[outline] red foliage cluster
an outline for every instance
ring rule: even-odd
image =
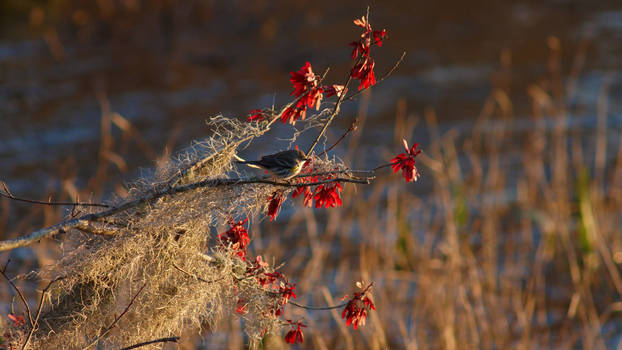
[[[268,205],[268,216],[270,217],[270,221],[274,220],[281,206],[285,199],[281,191],[275,191],[268,199],[269,204]]]
[[[422,151],[417,149],[419,143],[414,143],[410,150],[406,140],[403,140],[403,142],[406,153],[401,153],[391,160],[391,165],[395,173],[402,169],[402,174],[406,181],[407,182],[413,181],[417,181],[420,175],[415,165],[415,157]]]
[[[292,193],[292,199],[304,194],[304,206],[312,207],[315,199],[315,208],[319,208],[323,206],[326,208],[334,207],[343,205],[340,197],[340,193],[342,190],[342,186],[338,181],[333,183],[330,183],[318,185],[312,191],[311,186],[301,186],[296,188]],[[298,181],[302,184],[316,182],[320,180],[327,180],[334,177],[333,175],[321,176],[323,177],[313,176],[299,178]],[[305,163],[300,173],[313,173],[312,160]]]
[[[10,313],[9,312],[8,317],[12,322],[14,327],[21,327],[25,325],[25,319],[21,316]]]
[[[375,310],[375,307],[368,295],[371,295],[370,289],[373,283],[367,286],[360,292],[356,292],[353,297],[350,299],[342,313],[342,318],[346,318],[346,326],[353,325],[353,329],[357,329],[358,326],[365,325],[367,316],[369,310]]]
[[[314,73],[310,63],[306,62],[299,70],[290,73],[290,81],[293,87],[291,94],[296,98],[280,115],[281,122],[294,124],[297,120],[305,120],[308,107],[319,110],[324,97],[336,96],[341,98],[346,91],[346,87],[342,85],[322,85],[322,78]],[[374,31],[366,17],[354,20],[354,24],[363,29],[359,39],[349,44],[352,48],[351,57],[354,61],[348,81],[355,79],[361,80],[357,90],[367,89],[376,83],[374,70],[375,62],[369,53],[372,45],[382,46],[387,30]],[[319,208],[329,208],[343,205],[341,198],[342,185],[338,182],[319,184],[312,186],[308,184],[334,179],[336,174],[312,176],[314,170],[311,159],[305,163],[301,173],[311,175],[292,179],[297,187],[292,193],[292,198],[303,196],[303,206]],[[284,306],[289,303],[291,298],[296,298],[295,291],[296,285],[292,283],[279,271],[271,271],[259,255],[253,262],[247,262],[246,276],[254,278],[261,287],[274,298],[274,305],[268,307],[269,314],[278,317],[282,316]],[[370,291],[372,283],[365,287],[357,283],[361,291],[355,293],[345,306],[342,316],[346,321],[346,325],[353,325],[354,330],[365,324],[369,310],[375,310]],[[406,152],[398,155],[390,163],[396,173],[401,169],[407,182],[416,180],[419,175],[415,166],[415,157],[421,152],[416,149],[417,143],[410,150],[404,140]],[[249,241],[247,230],[243,227],[247,220],[232,224],[228,231],[218,236],[224,244],[233,244],[239,256],[246,260],[246,247]],[[267,214],[271,221],[275,219],[285,199],[284,190],[277,190],[269,196],[267,204]],[[299,321],[286,320],[291,329],[285,334],[285,342],[290,343],[302,343],[304,339],[302,329],[305,325]],[[262,122],[267,120],[268,113],[261,110],[251,110],[247,122]],[[236,312],[242,314],[246,312],[247,301],[239,298]]]
[[[299,119],[304,120],[306,116],[306,112],[307,108],[313,108],[318,109],[325,94],[328,97],[341,94],[343,90],[343,86],[339,85],[320,86],[320,78],[313,73],[310,63],[306,62],[304,66],[300,68],[297,72],[290,72],[290,80],[295,89],[291,94],[298,98],[294,105],[287,107],[281,115],[281,122],[293,124]]]
[[[283,311],[283,307],[288,303],[291,298],[296,298],[295,289],[297,284],[290,283],[285,275],[277,271],[267,271],[268,264],[264,262],[260,256],[255,259],[254,263],[247,267],[246,275],[250,277],[254,276],[256,280],[263,288],[271,293],[271,295],[278,299],[274,305],[271,313],[276,316],[280,316]]]
[[[290,93],[298,99],[284,110],[280,117],[283,123],[295,124],[296,120],[305,120],[307,108],[319,109],[323,97],[340,96],[345,92],[345,87],[341,85],[331,85],[321,86],[321,78],[314,73],[310,63],[306,62],[297,72],[290,72],[290,81],[295,89]],[[362,17],[353,21],[355,25],[364,29],[359,39],[348,44],[353,48],[351,56],[355,63],[350,72],[351,78],[360,79],[359,90],[375,85],[376,81],[374,72],[375,62],[370,53],[372,42],[381,47],[387,33],[385,29],[377,31],[372,29],[367,17]],[[267,120],[262,110],[251,110],[247,122]]]
[[[266,118],[264,115],[262,110],[260,109],[250,110],[250,114],[247,120],[249,122],[255,121],[259,122],[265,120]]]
[[[290,72],[290,80],[294,88],[291,94],[295,96],[297,100],[283,111],[280,118],[283,123],[289,123],[293,125],[297,119],[305,120],[307,108],[312,108],[319,109],[323,97],[340,96],[344,90],[344,86],[340,85],[334,85],[320,86],[320,78],[313,71],[309,61],[296,72]],[[267,120],[262,110],[251,110],[247,122]]]
[[[242,314],[246,313],[246,309],[247,305],[246,300],[242,299],[243,298],[238,298],[237,306],[236,310],[236,314]]]
[[[292,328],[287,334],[286,333],[285,340],[286,342],[291,344],[298,343],[303,343],[304,339],[301,327],[306,327],[306,325],[299,321],[295,322],[294,322],[290,320],[286,320]]]
[[[378,46],[382,46],[382,41],[386,35],[387,31],[385,29],[378,31],[372,30],[371,26],[366,17],[362,17],[359,19],[355,19],[354,24],[364,29],[359,40],[350,43],[349,45],[353,47],[351,55],[352,59],[358,59],[357,62],[351,71],[351,77],[360,80],[358,90],[375,85],[376,81],[374,71],[375,63],[374,59],[370,56],[370,48],[372,44],[372,39]]]
[[[231,221],[229,230],[225,232],[218,235],[218,238],[225,247],[231,244],[232,249],[233,249],[237,252],[235,253],[245,261],[247,252],[246,250],[250,240],[247,229],[244,226],[248,220],[248,218],[238,222]]]
[[[315,192],[314,200],[316,201],[315,207],[319,208],[323,206],[326,208],[340,206],[342,205],[342,201],[339,194],[342,190],[342,185],[338,182],[332,182],[334,183],[323,184],[316,187]]]

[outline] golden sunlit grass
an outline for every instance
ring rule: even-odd
[[[336,305],[344,294],[353,292],[353,280],[373,281],[376,312],[370,313],[366,326],[356,331],[346,327],[339,310],[313,311],[289,307],[286,318],[303,318],[309,325],[303,347],[325,349],[402,349],[604,348],[616,346],[622,329],[622,215],[622,143],[608,143],[612,133],[607,130],[607,89],[604,85],[596,112],[598,125],[592,130],[579,130],[565,101],[570,92],[553,64],[550,77],[529,88],[533,114],[521,119],[514,115],[512,104],[504,88],[493,89],[469,135],[456,130],[441,131],[432,109],[423,114],[431,142],[419,158],[422,181],[405,185],[400,176],[386,173],[369,186],[345,186],[342,207],[325,210],[305,208],[296,200],[291,218],[278,224],[254,223],[250,231],[254,252],[270,262],[286,262],[282,269],[297,285],[298,303],[315,306]],[[184,349],[204,342],[205,348],[241,348],[249,343],[235,314],[235,293],[227,283],[204,284],[173,268],[174,263],[196,275],[216,277],[235,274],[235,264],[224,255],[214,258],[224,263],[216,267],[196,254],[207,249],[212,228],[227,220],[220,210],[231,207],[252,215],[259,207],[231,200],[241,193],[215,194],[205,192],[191,193],[173,203],[136,209],[136,217],[123,218],[123,234],[111,238],[73,235],[62,241],[65,254],[60,254],[57,242],[44,241],[31,247],[36,259],[53,277],[61,272],[71,277],[55,284],[50,302],[57,308],[55,314],[42,313],[43,324],[34,346],[60,347],[88,343],[126,307],[144,283],[148,284],[130,311],[107,337],[108,344],[128,344],[168,335],[181,335]],[[406,105],[399,102],[393,145],[412,133],[416,121],[406,113]],[[231,154],[209,172],[200,176],[217,176],[230,169]],[[261,344],[266,348],[287,348],[279,336],[266,336]],[[354,162],[360,140],[356,134],[351,138],[346,162]],[[102,174],[84,193],[103,187],[107,180]],[[179,241],[167,231],[183,226],[185,236]],[[59,220],[61,215],[46,208],[48,224]],[[17,230],[27,229],[37,212],[23,219]],[[63,193],[80,193],[68,179]],[[265,200],[271,188],[251,197]],[[110,141],[107,147],[102,154],[115,154]],[[387,147],[384,159],[390,157],[396,147]],[[3,301],[12,301],[5,288]],[[176,173],[166,170],[162,179]],[[549,42],[554,56],[555,39]],[[525,121],[529,128],[516,127]]]

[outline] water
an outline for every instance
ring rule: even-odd
[[[101,108],[96,93],[106,94],[113,110],[132,122],[155,149],[161,151],[173,127],[182,129],[177,148],[209,133],[202,122],[211,115],[219,113],[243,118],[250,109],[285,103],[290,90],[288,74],[309,59],[318,73],[330,64],[329,80],[341,81],[348,63],[348,49],[345,45],[358,35],[350,20],[366,11],[358,2],[351,1],[338,4],[320,2],[304,6],[282,2],[255,5],[177,4],[168,9],[147,6],[141,11],[120,7],[107,19],[96,19],[103,9],[70,6],[53,15],[50,8],[43,6],[45,25],[28,24],[29,11],[8,5],[7,14],[22,14],[5,21],[0,39],[0,175],[15,191],[36,194],[43,190],[42,176],[54,173],[58,165],[71,153],[86,176],[93,169],[91,160],[99,146]],[[372,7],[372,22],[376,27],[389,29],[389,40],[376,54],[378,75],[387,70],[403,49],[407,52],[406,59],[392,77],[374,89],[370,105],[369,125],[391,133],[397,98],[405,98],[409,111],[420,111],[425,107],[434,107],[442,124],[470,126],[494,84],[495,72],[500,71],[499,56],[504,49],[511,50],[511,88],[513,101],[526,101],[524,88],[547,71],[547,36],[557,36],[562,44],[562,61],[566,73],[582,41],[587,41],[587,59],[577,93],[577,100],[592,114],[603,75],[620,71],[620,17],[622,13],[615,1],[603,2],[558,1],[485,4],[474,2],[450,6],[394,1]],[[613,76],[611,101],[621,94],[620,76]],[[153,165],[153,159],[138,158],[128,166],[132,169]],[[42,39],[52,28],[57,32],[58,42]],[[616,116],[614,127],[619,125],[619,104],[610,112]],[[357,107],[353,104],[342,118],[350,119]],[[517,112],[528,112],[528,105],[516,103]]]

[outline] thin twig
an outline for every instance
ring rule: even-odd
[[[90,344],[83,348],[83,350],[85,350],[96,344],[101,339],[112,330],[123,316],[128,312],[130,308],[133,304],[135,300],[142,291],[146,286],[146,282],[138,291],[133,297],[128,304],[121,314],[115,318],[113,322],[101,333],[98,337],[93,340]]]
[[[171,342],[178,343],[180,337],[176,336],[174,337],[169,337],[157,339],[140,343],[125,347],[120,350],[129,350],[137,348],[156,343],[160,343]]]
[[[189,276],[194,278],[199,281],[206,283],[213,283],[218,282],[222,280],[226,277],[222,277],[214,280],[206,280],[196,275],[184,270],[178,266],[174,263],[172,263],[173,267],[180,271],[181,272]]]
[[[327,310],[338,309],[346,306],[347,304],[348,303],[344,303],[339,305],[322,307],[315,307],[303,305],[292,301],[289,301],[289,304],[291,304],[297,307],[309,310]]]
[[[328,127],[336,116],[339,114],[341,104],[344,100],[346,91],[348,86],[352,79],[351,71],[349,73],[343,88],[343,93],[339,94],[337,101],[329,117],[325,123],[322,129],[318,135],[313,142],[306,154],[309,156],[319,141],[326,131]],[[360,63],[361,59],[360,56],[353,66],[355,66]]]
[[[335,148],[349,133],[357,129],[357,125],[358,119],[355,119],[348,130],[330,147],[319,154],[318,153],[318,157],[323,155]]]
[[[27,315],[31,326],[32,328],[34,326],[34,322],[30,308],[24,296],[14,283],[13,283],[5,273],[4,271],[0,271],[0,273],[3,276],[16,292],[22,301],[27,311]]]
[[[5,273],[7,269],[9,264],[11,261],[10,257],[5,264],[2,270],[3,273]]]
[[[29,342],[31,338],[37,327],[38,323],[45,301],[45,296],[47,292],[53,283],[54,283],[65,278],[66,277],[58,277],[55,279],[50,281],[47,286],[43,289],[40,300],[36,316],[34,322],[32,326],[22,347],[22,350],[26,349]]]
[[[392,163],[387,163],[389,164],[384,164],[376,167],[372,170],[374,171],[387,167],[391,166],[394,164]]]
[[[104,207],[111,207],[106,204],[96,203],[74,202],[58,202],[42,201],[23,198],[17,197],[12,194],[8,188],[5,182],[0,181],[2,184],[4,192],[0,191],[0,196],[13,200],[18,201],[24,202],[32,204],[39,204],[53,206],[81,206]]]

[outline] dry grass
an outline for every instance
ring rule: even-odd
[[[351,293],[354,280],[374,281],[377,312],[371,313],[366,327],[357,332],[345,327],[337,311],[329,312],[289,308],[285,317],[309,322],[303,347],[326,349],[394,348],[417,349],[576,348],[596,349],[620,347],[622,296],[621,270],[622,258],[622,145],[619,133],[606,128],[606,88],[597,110],[597,128],[585,131],[574,126],[561,79],[553,73],[551,78],[529,89],[533,109],[528,128],[522,128],[504,89],[494,90],[470,134],[439,130],[433,111],[425,112],[426,126],[432,140],[421,157],[423,178],[418,184],[405,184],[395,175],[380,176],[369,189],[345,187],[343,207],[327,210],[314,210],[295,204],[296,209],[287,224],[254,223],[251,232],[254,250],[268,261],[286,262],[283,271],[297,283],[298,302],[318,306],[338,303],[342,294]],[[278,327],[274,319],[260,317],[269,301],[254,285],[235,280],[244,266],[228,253],[213,249],[213,234],[230,216],[256,215],[273,189],[267,186],[202,190],[161,201],[112,218],[118,234],[109,238],[73,232],[63,237],[63,254],[56,253],[56,241],[32,247],[48,279],[61,275],[67,278],[56,283],[32,345],[36,348],[78,348],[92,341],[137,296],[130,309],[102,344],[106,347],[125,345],[165,336],[183,335],[185,348],[242,348],[261,335],[263,329]],[[217,137],[195,147],[180,160],[161,167],[151,179],[135,185],[128,195],[132,199],[179,174],[181,170],[212,153],[220,155],[187,173],[182,171],[181,183],[228,173],[236,147],[217,141],[239,136],[240,123],[223,126]],[[396,117],[395,143],[412,132],[413,121],[401,106]],[[245,336],[233,311],[239,295],[256,302],[249,305],[249,317],[242,322],[249,337]],[[284,347],[279,337],[263,337],[264,348]],[[350,141],[350,155],[359,145],[356,137]],[[411,189],[426,189],[416,195]],[[59,220],[50,213],[48,221]],[[211,281],[207,284],[192,275]]]
[[[352,279],[361,278],[375,282],[377,313],[373,313],[367,326],[359,333],[343,329],[326,332],[328,324],[341,323],[338,317],[295,310],[293,314],[313,321],[308,348],[380,349],[384,348],[427,349],[583,348],[590,349],[620,348],[622,327],[622,216],[622,148],[619,131],[606,129],[606,87],[598,107],[597,127],[592,130],[580,129],[565,105],[564,94],[554,98],[550,87],[557,81],[553,79],[530,88],[534,111],[527,128],[521,127],[525,121],[514,117],[509,99],[503,90],[493,91],[470,135],[451,129],[441,133],[431,110],[424,116],[433,143],[424,146],[425,153],[421,158],[423,179],[416,185],[406,185],[394,177],[379,178],[371,189],[362,193],[347,190],[343,208],[325,213],[299,209],[287,230],[299,238],[286,245],[300,247],[293,253],[280,247],[282,229],[270,240],[262,240],[263,252],[289,261],[285,269],[299,278],[301,295],[312,295],[307,303],[324,304],[328,301],[326,286],[342,294],[350,292]],[[415,125],[400,113],[397,117],[396,140],[411,133],[406,125]],[[409,186],[425,186],[418,196],[408,190]]]

